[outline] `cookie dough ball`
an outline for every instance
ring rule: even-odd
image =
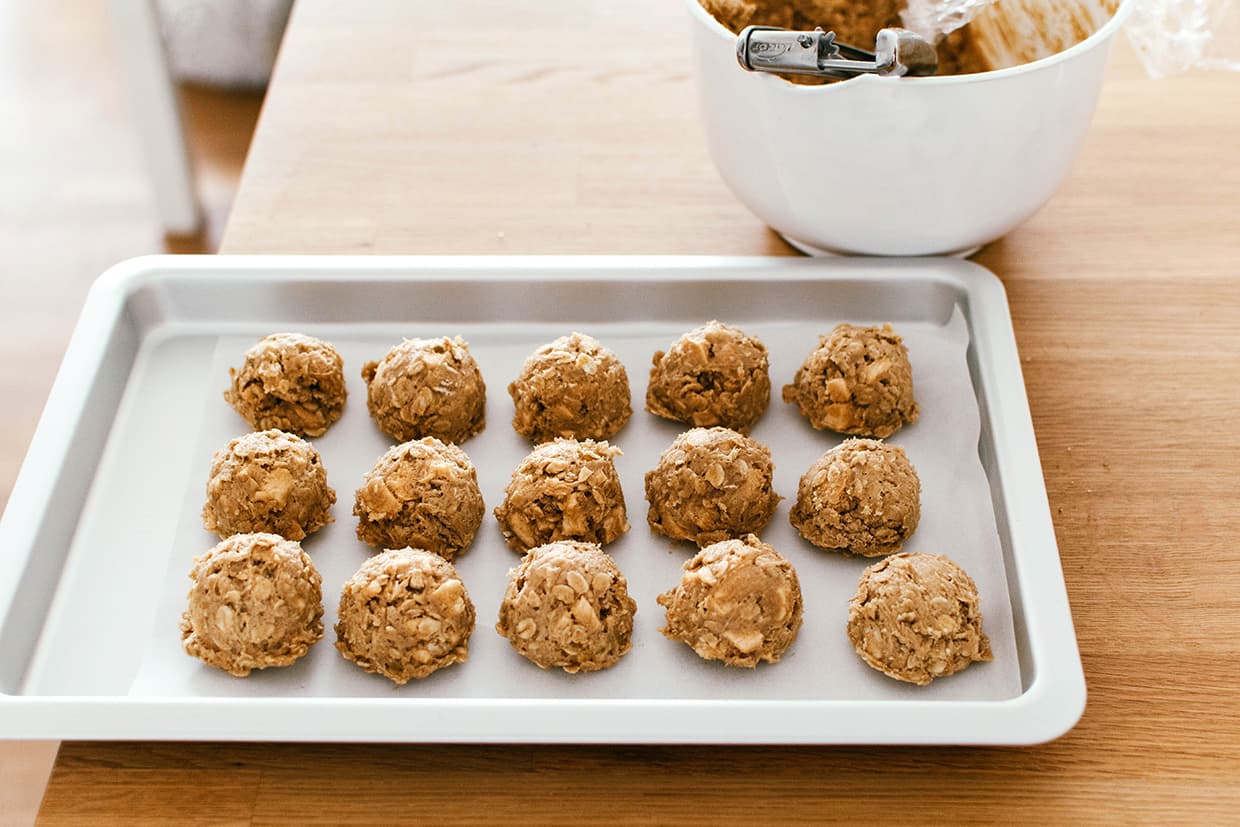
[[[726,428],[694,428],[679,436],[661,456],[657,466],[645,476],[646,497],[649,503],[648,522],[652,530],[677,540],[690,540],[702,546],[760,531],[768,524],[781,498],[772,490],[773,464],[769,449],[751,438]]]
[[[185,652],[235,676],[245,677],[254,669],[291,665],[305,654],[323,635],[321,577],[298,543],[270,533],[235,534],[196,559],[189,576],[193,583],[180,625]]]
[[[628,595],[627,582],[612,559],[598,545],[573,541],[558,541],[532,549],[509,574],[508,585],[500,607],[496,629],[519,653],[543,669],[558,667],[569,673],[603,670],[612,666],[630,649],[636,603]]]
[[[881,560],[865,570],[849,606],[847,633],[859,656],[870,666],[895,679],[919,685],[929,684],[933,679],[957,673],[976,661],[992,661],[989,639],[983,632],[977,587],[965,571],[947,557],[927,554],[902,553]]]
[[[513,426],[518,433],[537,443],[560,437],[583,439],[607,439],[618,433],[632,416],[630,392],[626,370],[615,353],[590,336],[575,332],[539,348],[526,359],[518,378],[507,387],[515,407]]]
[[[655,415],[701,427],[722,426],[746,433],[761,417],[767,408],[770,396],[769,362],[766,348],[759,339],[747,335],[737,328],[712,321],[685,334],[670,346],[668,352],[655,352],[646,398],[646,410]]]
[[[704,548],[683,566],[684,572],[679,585],[657,597],[658,603],[666,609],[666,627],[661,630],[666,637],[686,644],[704,659],[721,661],[727,665],[753,668],[761,661],[776,663],[795,639],[802,622],[802,597],[796,571],[786,559],[754,535],[749,535],[742,539],[726,540]]]
[[[450,560],[469,547],[481,523],[484,507],[475,468],[463,450],[431,436],[394,446],[385,453],[365,476],[362,485],[356,492],[353,514],[359,518],[357,537],[372,547],[384,549],[409,547],[425,549]]]
[[[738,33],[747,26],[757,10],[756,5],[742,0],[701,0],[701,4],[706,11],[723,25],[734,33]]]
[[[558,540],[578,540],[606,545],[629,530],[623,491],[612,459],[622,452],[604,441],[558,439],[536,447],[517,467],[505,491],[505,500],[494,512],[508,546],[523,554],[534,547]]]
[[[397,441],[405,441],[432,436],[447,442],[459,443],[484,430],[486,389],[480,370],[465,341],[458,337],[457,338],[408,339],[391,349],[380,362],[366,362],[361,373],[368,386],[368,408],[380,430]]]
[[[336,501],[336,492],[327,483],[326,473],[319,454],[309,443],[294,435],[276,429],[248,434],[233,440],[214,456],[207,486],[207,499],[202,512],[204,527],[224,538],[237,533],[263,532],[281,535],[287,539],[299,541],[332,521],[329,510]]]
[[[907,349],[890,325],[866,328],[841,323],[812,351],[796,373],[792,384],[783,387],[784,402],[797,404],[801,414],[818,430],[827,429],[842,433],[885,438],[918,419],[919,411],[914,398],[912,375]]]
[[[320,436],[341,416],[347,396],[344,378],[342,357],[331,344],[309,336],[295,333],[277,333],[264,338],[246,352],[241,368],[229,370],[231,385],[223,397],[255,430],[278,429],[304,436]]]
[[[421,679],[444,667],[467,660],[469,640],[475,625],[475,608],[454,566],[435,553],[419,549],[389,550],[368,559],[343,587],[338,612],[336,648],[349,660],[371,673],[382,675],[401,686],[412,679]]]
[[[797,500],[790,514],[790,522],[805,539],[819,548],[870,557],[896,553],[916,529],[920,516],[920,483],[918,475],[902,449],[871,439],[849,439],[822,455],[800,478]]]

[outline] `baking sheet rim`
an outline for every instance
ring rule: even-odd
[[[98,338],[113,331],[130,293],[162,273],[191,273],[220,278],[245,278],[246,272],[329,281],[363,273],[370,278],[458,279],[482,267],[498,278],[563,279],[584,268],[619,273],[637,281],[653,270],[674,271],[674,278],[742,279],[773,268],[790,280],[858,276],[889,277],[927,270],[961,290],[986,405],[983,417],[994,444],[997,480],[1007,512],[1012,563],[1034,676],[1022,695],[1004,701],[744,701],[569,699],[176,699],[113,697],[36,697],[0,694],[0,737],[212,739],[219,736],[216,716],[185,716],[185,709],[206,706],[249,719],[252,728],[232,728],[227,735],[250,740],[390,741],[390,708],[429,705],[468,715],[476,732],[461,730],[456,714],[442,716],[407,741],[513,742],[808,743],[933,743],[1020,744],[1046,741],[1070,730],[1084,710],[1085,687],[1005,294],[997,278],[979,265],[954,259],[907,259],[899,260],[612,256],[394,257],[344,256],[153,256],[122,262],[105,273],[91,290],[0,527],[0,550],[25,542],[25,552],[0,555],[0,610],[8,616],[61,462],[69,455],[71,432],[63,426],[84,417],[82,383],[99,365]],[[303,735],[267,724],[273,704],[307,717],[317,710],[348,708],[345,727],[326,726],[321,718]],[[747,714],[748,723],[731,715],[726,733],[710,727],[720,707]],[[640,714],[645,720],[637,727],[629,714],[597,715],[602,710]],[[881,719],[863,713],[881,708]],[[478,729],[480,717],[493,725]]]

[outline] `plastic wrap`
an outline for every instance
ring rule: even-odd
[[[1149,75],[1156,78],[1183,73],[1194,68],[1240,71],[1240,0],[1129,0],[1135,4],[1125,30]],[[1006,29],[1023,28],[1035,5],[1028,0],[910,0],[901,17],[906,27],[934,41],[964,27],[976,18],[990,26]],[[1087,8],[1094,23],[1101,18],[1092,12],[1097,0],[1037,0],[1036,5],[1045,7],[1047,21],[1063,22],[1074,17],[1058,7]],[[1058,50],[1076,38],[1071,32],[1042,31],[1047,47],[1033,53],[1044,56]],[[1018,61],[1012,59],[1001,61],[1012,66]]]
[[[1194,68],[1218,69],[1240,71],[1240,4],[1235,0],[1135,0],[1136,5],[1126,28],[1129,37],[1150,76],[1155,78],[1183,73]]]
[[[996,0],[910,0],[901,15],[904,26],[932,42],[968,24],[978,13],[996,2]]]

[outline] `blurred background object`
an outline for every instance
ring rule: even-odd
[[[262,101],[262,89],[222,90],[199,85],[171,87],[183,115],[183,139],[203,219],[197,234],[166,239],[144,159],[139,126],[131,106],[122,59],[130,45],[117,34],[117,10],[95,0],[23,0],[0,3],[0,222],[0,297],[6,312],[0,331],[0,414],[0,508],[7,499],[86,292],[95,277],[114,262],[136,255],[164,252],[214,252],[232,201]],[[55,743],[0,742],[0,827],[32,824],[55,749]],[[240,73],[221,67],[220,78],[239,78]],[[281,5],[226,0],[221,5]]]
[[[179,81],[221,88],[262,89],[268,83],[293,0],[155,0],[162,36],[173,76]]]
[[[138,125],[147,171],[164,232],[171,236],[191,236],[201,232],[203,217],[174,80],[212,88],[263,89],[269,79],[291,6],[291,0],[110,0],[121,63],[129,90],[129,104]]]

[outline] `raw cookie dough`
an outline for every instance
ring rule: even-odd
[[[757,6],[745,0],[699,0],[702,7],[721,24],[735,35],[749,25],[757,10]],[[791,8],[790,6],[787,23],[791,24]],[[789,28],[790,26],[778,26],[782,28]],[[780,23],[786,22],[781,19]]]
[[[235,676],[245,677],[254,669],[291,665],[305,654],[323,635],[321,577],[298,543],[273,534],[253,533],[232,535],[201,556],[196,557],[189,576],[193,583],[180,624],[185,652]]]
[[[975,661],[992,661],[989,638],[983,633],[977,586],[962,568],[946,557],[927,554],[902,553],[883,559],[865,570],[849,606],[847,633],[859,656],[872,667],[895,679],[920,685],[963,670]]]
[[[343,587],[335,629],[337,636],[336,648],[349,660],[371,673],[382,675],[401,686],[412,679],[422,679],[441,668],[468,660],[468,643],[475,624],[475,610],[464,585],[452,564],[436,554],[420,549],[403,548],[384,552],[367,559]]]
[[[292,434],[273,429],[244,435],[231,441],[227,448],[214,454],[207,486],[207,498],[202,513],[205,528],[224,538],[237,533],[269,532],[297,542],[331,522],[330,508],[336,501],[336,492],[329,485],[319,453],[307,442]]]
[[[801,476],[796,503],[790,512],[790,522],[805,539],[819,548],[870,557],[896,553],[917,528],[920,515],[920,480],[903,449],[874,440],[852,438],[825,453]]]
[[[828,429],[842,433],[885,438],[918,419],[919,411],[914,398],[912,375],[907,349],[888,323],[878,328],[840,324],[827,336],[820,337],[819,346],[811,352],[796,373],[792,384],[784,386],[782,394],[784,402],[797,404],[800,411],[817,430]]]
[[[482,375],[465,341],[459,337],[442,339],[406,339],[391,349],[380,362],[367,362],[361,371],[368,388],[368,409],[381,431],[399,442],[433,436],[447,442],[459,443],[484,430],[486,390]]]
[[[768,352],[762,342],[734,327],[711,321],[684,334],[665,352],[655,352],[646,398],[646,410],[655,415],[700,427],[723,426],[745,433],[760,419],[769,404],[770,388]]]
[[[648,520],[651,529],[677,540],[691,540],[702,546],[762,530],[771,519],[781,498],[772,489],[773,465],[769,449],[751,438],[726,428],[694,428],[680,435],[662,455],[657,466],[645,476],[646,497],[649,503]]]
[[[383,549],[410,547],[428,550],[450,560],[469,547],[481,523],[485,510],[475,468],[463,450],[432,436],[391,447],[364,477],[363,484],[356,492],[353,514],[359,518],[357,537],[372,547]]]
[[[343,372],[343,359],[331,344],[309,336],[295,333],[277,333],[265,337],[247,351],[241,368],[229,370],[231,385],[223,397],[255,430],[278,429],[304,436],[320,436],[341,416],[347,395]]]
[[[558,439],[536,447],[517,467],[505,491],[505,500],[494,512],[506,541],[511,548],[523,554],[534,547],[558,540],[578,540],[607,545],[629,530],[623,491],[612,459],[622,452],[604,441]]]
[[[706,547],[684,565],[680,584],[657,597],[658,604],[666,608],[666,627],[661,630],[666,637],[686,644],[704,659],[721,661],[730,666],[754,667],[761,661],[776,663],[795,639],[802,622],[802,597],[796,571],[785,558],[753,534],[744,538],[727,540]]]
[[[518,433],[537,443],[560,437],[583,439],[608,439],[622,429],[632,415],[630,392],[626,370],[615,353],[590,336],[574,332],[539,348],[525,360],[518,378],[507,387],[515,408],[513,427]]]
[[[500,607],[496,629],[519,653],[543,669],[558,667],[569,673],[603,670],[614,665],[630,649],[636,603],[629,597],[626,580],[613,561],[598,545],[573,541],[558,541],[530,550],[515,569],[510,570],[508,585]]]

